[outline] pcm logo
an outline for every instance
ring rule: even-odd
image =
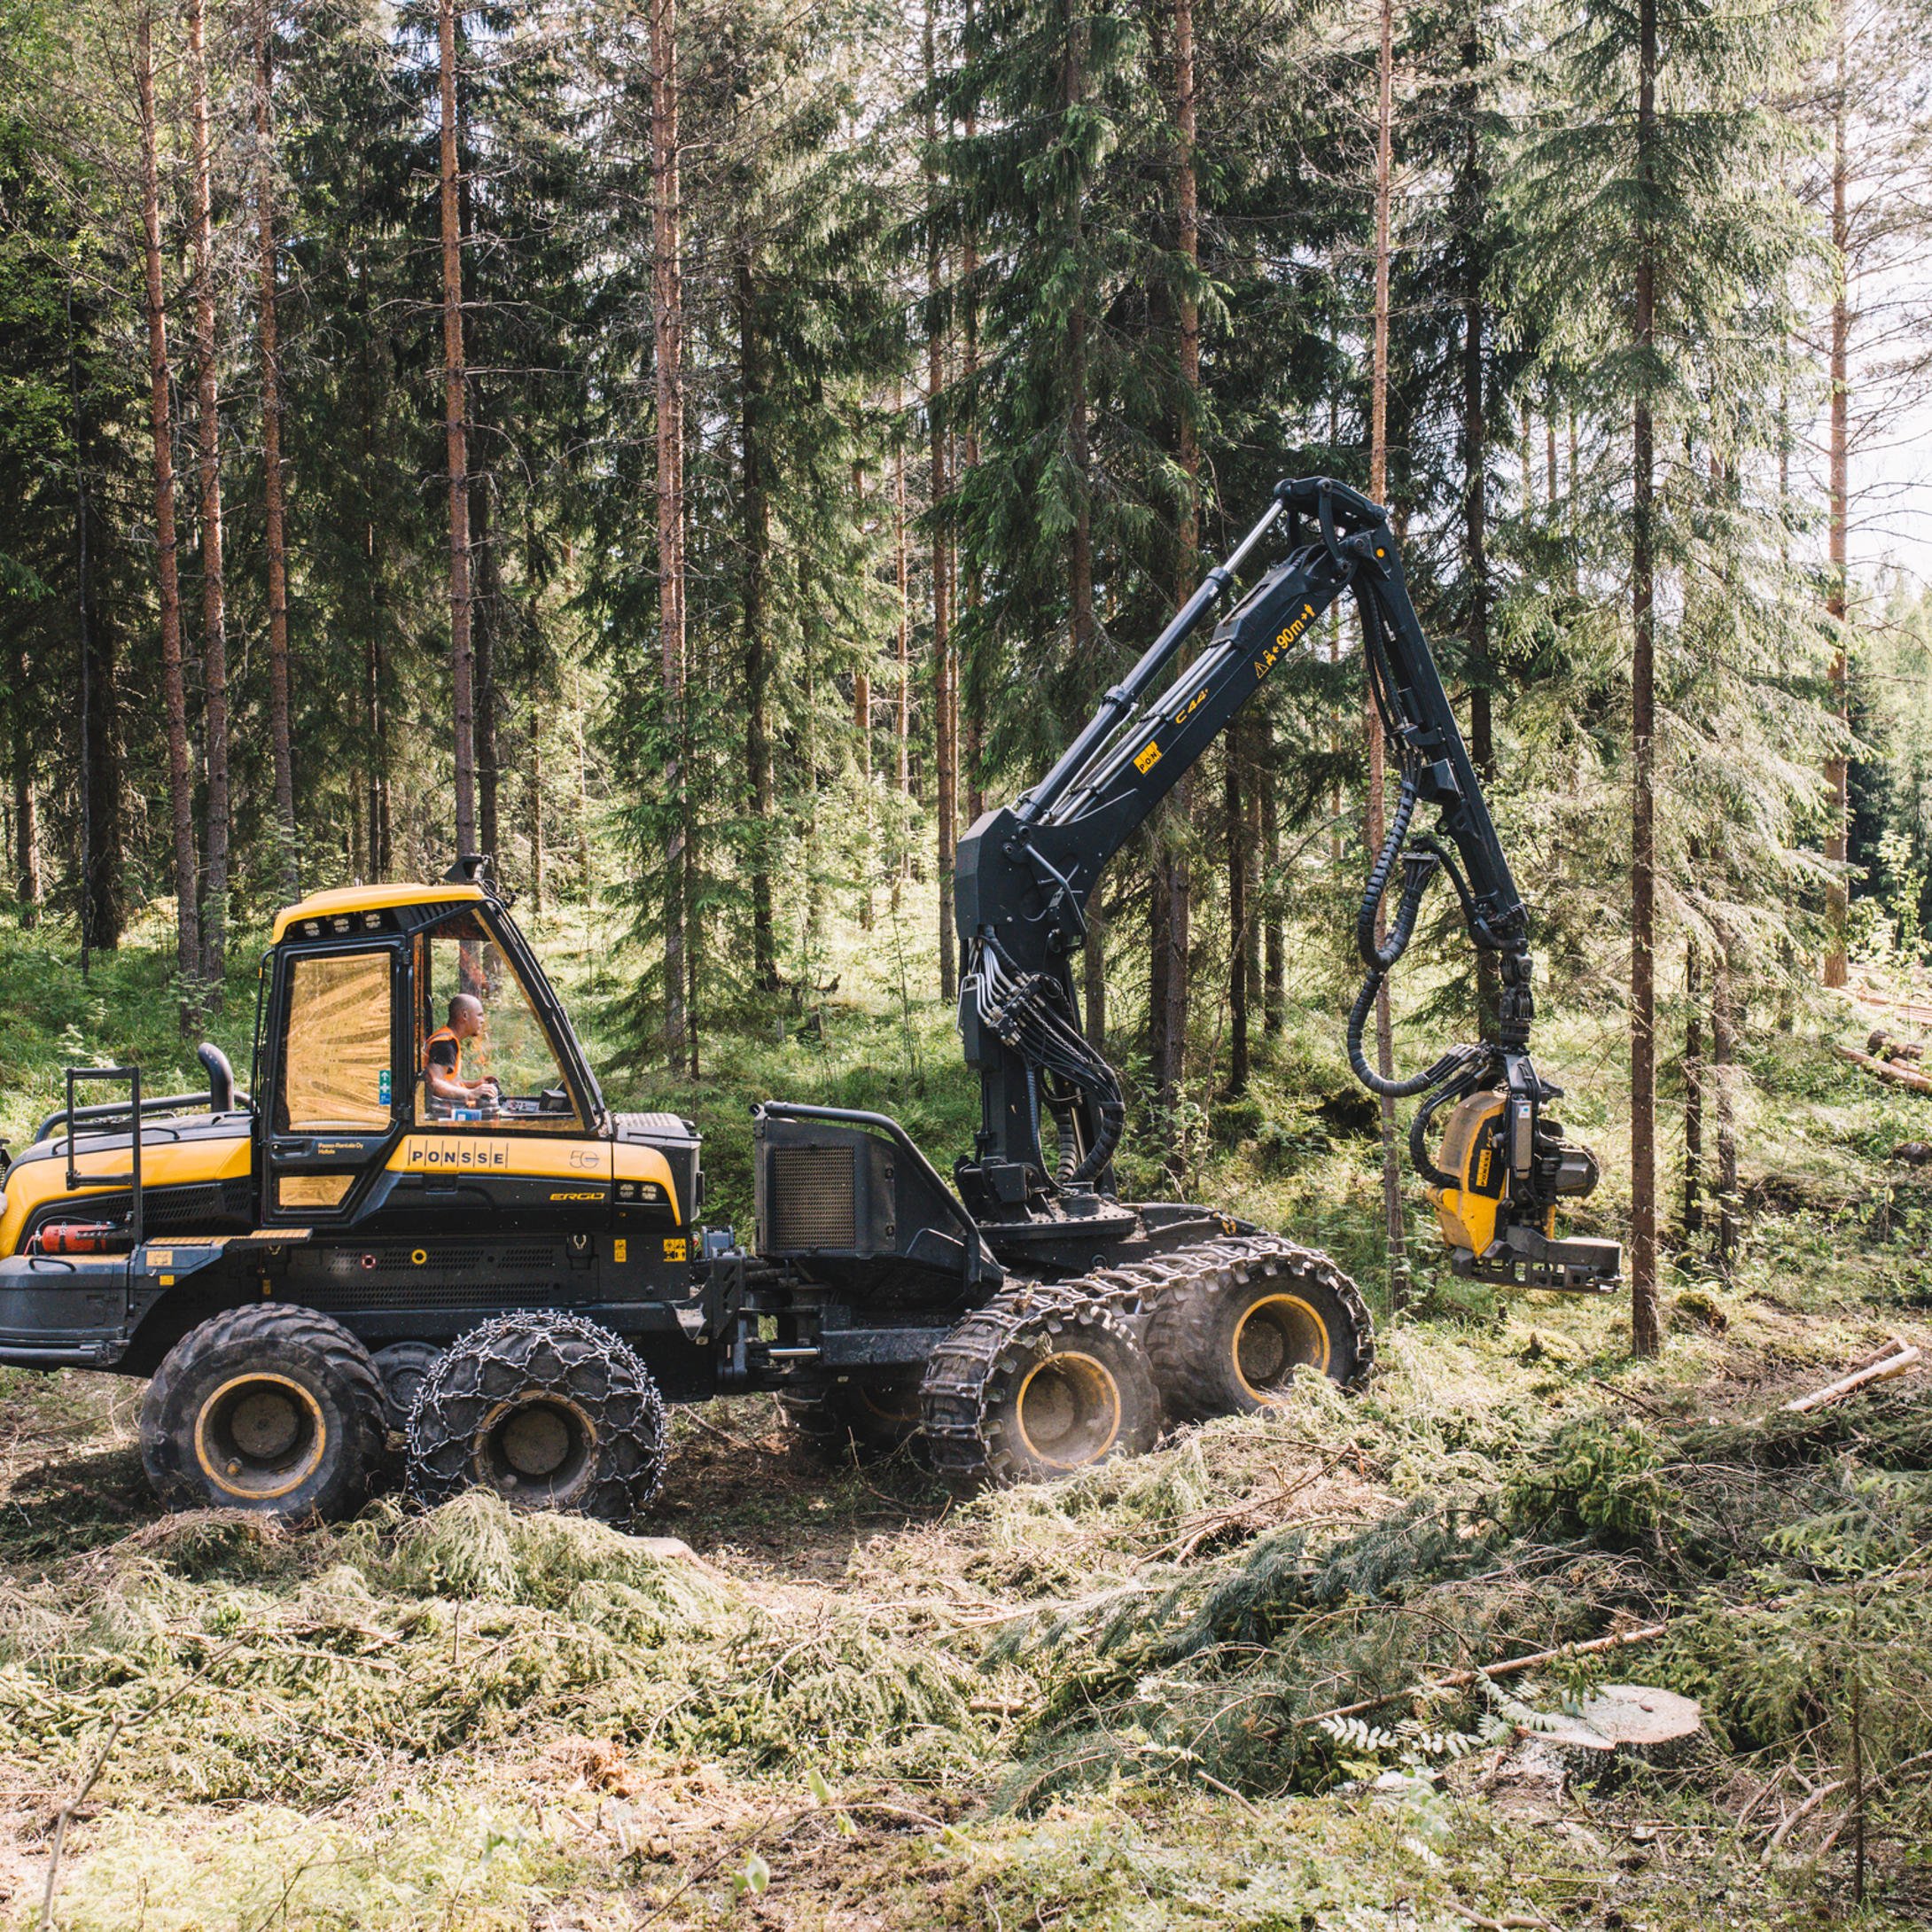
[[[1133,761],[1137,770],[1144,775],[1158,763],[1161,754],[1157,743],[1151,741],[1135,756]]]
[[[1279,633],[1274,643],[1255,663],[1258,679],[1265,677],[1282,653],[1301,635],[1315,615],[1312,604],[1305,603],[1300,613]]]

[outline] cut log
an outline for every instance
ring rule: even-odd
[[[1909,1345],[1895,1337],[1877,1360],[1871,1360],[1833,1383],[1782,1405],[1783,1413],[1803,1414],[1827,1406],[1866,1386],[1905,1373],[1920,1360],[1922,1352],[1916,1345]]]
[[[1902,1061],[1918,1062],[1923,1059],[1925,1050],[1922,1045],[1902,1040],[1880,1027],[1871,1032],[1866,1042],[1866,1051],[1870,1055],[1889,1062]]]
[[[1917,1092],[1932,1093],[1932,1078],[1911,1069],[1896,1065],[1850,1048],[1838,1045],[1834,1048],[1835,1054],[1849,1063],[1858,1066],[1883,1080]]]

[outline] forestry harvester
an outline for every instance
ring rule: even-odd
[[[1150,1445],[1164,1419],[1266,1406],[1305,1364],[1346,1385],[1372,1361],[1372,1323],[1357,1289],[1326,1256],[1206,1207],[1118,1199],[1111,1168],[1126,1116],[1120,1080],[1081,1031],[1071,970],[1104,865],[1345,589],[1359,607],[1367,681],[1392,749],[1398,794],[1359,915],[1367,976],[1347,1024],[1352,1067],[1376,1094],[1422,1096],[1408,1141],[1458,1272],[1484,1280],[1591,1291],[1616,1283],[1616,1245],[1556,1236],[1556,1205],[1594,1187],[1593,1157],[1564,1139],[1528,1050],[1532,1007],[1525,914],[1406,588],[1384,510],[1338,482],[1285,481],[1229,562],[1214,571],[1036,787],[978,821],[959,847],[955,905],[963,966],[959,1027],[983,1093],[982,1127],[948,1185],[897,1122],[880,1115],[774,1100],[754,1109],[755,1237],[706,1223],[699,1132],[676,1115],[612,1112],[566,1016],[479,859],[464,857],[441,883],[325,891],[282,913],[262,967],[250,1093],[206,1044],[206,1094],[145,1095],[137,1068],[70,1068],[65,1103],[5,1171],[0,1205],[0,1363],[151,1376],[140,1422],[144,1465],[165,1500],[311,1518],[352,1509],[399,1444],[414,1492],[429,1501],[482,1484],[512,1502],[635,1520],[663,1469],[666,1401],[771,1390],[806,1435],[831,1445],[888,1446],[920,1431],[939,1469],[962,1480],[1045,1478]],[[1364,1058],[1363,1026],[1438,870],[1451,877],[1473,944],[1499,958],[1502,1005],[1494,1040],[1454,1048],[1413,1079],[1385,1080]],[[1157,680],[1279,524],[1287,538],[1193,663],[1150,698]],[[1439,810],[1437,837],[1410,837],[1419,805]],[[1402,869],[1386,940],[1376,915]]]

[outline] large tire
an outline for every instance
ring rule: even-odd
[[[551,1509],[579,1514],[626,1528],[642,1515],[656,1493],[664,1468],[667,1431],[663,1399],[643,1362],[620,1337],[586,1320],[554,1311],[510,1313],[472,1329],[446,1350],[422,1384],[408,1428],[409,1484],[419,1499],[432,1506],[473,1486],[493,1490],[517,1509]]]
[[[1365,1376],[1374,1355],[1373,1321],[1355,1284],[1325,1255],[1266,1235],[1231,1239],[1187,1255],[1188,1266],[1151,1296],[1147,1351],[1171,1411],[1178,1418],[1261,1411],[1284,1399],[1297,1367],[1310,1366],[1344,1387]]]
[[[917,1372],[906,1375],[809,1383],[779,1393],[779,1406],[790,1422],[820,1456],[840,1464],[854,1454],[862,1461],[893,1453],[918,1434],[921,1424],[920,1382]]]
[[[1161,1423],[1161,1399],[1135,1331],[1116,1310],[1097,1299],[1024,1284],[1003,1291],[960,1322],[930,1359],[921,1387],[924,1426],[934,1464],[942,1475],[962,1485],[1053,1480],[1118,1456],[1139,1453],[1152,1446]]]
[[[405,1433],[420,1389],[443,1352],[433,1344],[412,1339],[393,1343],[375,1352],[372,1359],[383,1385],[386,1420],[392,1432]]]
[[[174,1346],[152,1379],[143,1404],[140,1424],[143,1462],[156,1492],[168,1507],[239,1508],[290,1521],[337,1518],[353,1513],[363,1500],[382,1456],[385,1443],[382,1385],[365,1347],[339,1323],[300,1305],[266,1301],[226,1312],[201,1323]]]

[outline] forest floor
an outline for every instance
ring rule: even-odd
[[[386,1497],[348,1525],[288,1534],[228,1515],[161,1516],[134,1445],[139,1387],[106,1377],[0,1372],[0,1920],[35,1924],[60,1812],[66,1824],[51,1923],[66,1928],[1653,1928],[1921,1924],[1932,1918],[1932,1377],[1922,1370],[1803,1417],[1780,1409],[1897,1334],[1932,1352],[1932,1182],[1890,1151],[1928,1134],[1928,1102],[1833,1060],[1829,1040],[1859,1044],[1876,1009],[1824,1008],[1754,1047],[1743,1102],[1746,1241],[1728,1281],[1687,1253],[1672,1275],[1663,1359],[1633,1364],[1621,1302],[1489,1295],[1423,1274],[1418,1307],[1382,1323],[1377,1376],[1351,1398],[1310,1379],[1274,1414],[1178,1431],[1153,1453],[1056,1486],[950,1500],[907,1457],[862,1468],[815,1468],[764,1397],[682,1411],[653,1533],[684,1539],[690,1559],[567,1518],[512,1518],[471,1497],[425,1517]],[[1375,1142],[1349,1103],[1325,1017],[1271,1048],[1252,1104],[1199,1152],[1207,1196],[1321,1242],[1370,1279]],[[677,1105],[720,1130],[709,1161],[732,1202],[744,1101],[764,1088],[889,1106],[942,1151],[970,1113],[940,1015],[887,996],[731,1046],[702,1095],[613,1075],[612,1097]],[[36,970],[36,951],[0,951],[5,1125],[18,1136],[63,1054],[129,1051],[123,1014],[147,1014],[146,1063],[177,1055],[152,954],[112,962],[91,989]],[[1702,1700],[1705,1733],[1671,1762],[1540,1780],[1524,1743],[1602,1680],[1663,1685]],[[1470,1690],[1400,1694],[1446,1671],[1657,1623],[1660,1637]],[[548,947],[596,1051],[616,1052],[619,991],[559,934]],[[1562,1040],[1581,1089],[1612,1056],[1609,1027]],[[1614,1149],[1615,1114],[1586,1098],[1577,1126]],[[1355,1721],[1308,1722],[1329,1707],[1388,1694]],[[237,987],[230,1031],[245,1034],[253,998]]]

